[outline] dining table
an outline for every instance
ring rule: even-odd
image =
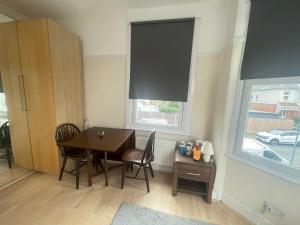
[[[87,165],[88,185],[91,186],[92,184],[92,168],[91,155],[92,151],[104,153],[104,168],[105,182],[105,186],[108,186],[108,162],[107,154],[121,151],[125,151],[131,148],[135,148],[135,131],[131,129],[108,128],[106,127],[93,127],[85,130],[79,133],[67,141],[58,143],[59,146],[67,147],[77,149],[82,149],[86,151],[87,155]]]

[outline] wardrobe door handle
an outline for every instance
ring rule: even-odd
[[[26,83],[28,86],[28,77],[23,75],[22,74],[22,79],[24,91],[24,95],[25,103],[26,111],[30,111],[30,101],[29,101],[30,99],[27,92],[26,91]]]
[[[26,100],[25,91],[24,84],[23,75],[19,75],[18,78],[19,88],[20,92],[21,104],[22,111],[26,111],[27,110],[26,107]]]

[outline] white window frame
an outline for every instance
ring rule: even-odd
[[[236,103],[234,109],[232,117],[231,127],[233,131],[233,135],[229,139],[230,146],[232,146],[233,151],[229,153],[230,158],[236,159],[250,165],[263,170],[269,173],[287,180],[300,185],[300,171],[288,166],[277,163],[270,160],[264,159],[258,156],[252,155],[242,151],[243,141],[247,124],[247,118],[249,102],[251,99],[251,93],[252,85],[267,84],[297,83],[300,83],[300,77],[288,77],[286,78],[279,78],[257,79],[243,81],[239,81],[235,98]]]
[[[192,49],[191,60],[191,64],[189,80],[189,86],[188,93],[187,102],[183,102],[183,107],[182,111],[181,122],[178,127],[175,127],[159,125],[143,124],[135,123],[134,119],[135,119],[136,100],[129,99],[129,94],[130,72],[130,54],[131,32],[131,27],[130,22],[140,22],[142,21],[130,21],[128,24],[127,52],[126,79],[126,96],[125,103],[126,101],[125,119],[125,123],[126,128],[141,130],[150,130],[155,129],[159,132],[166,133],[184,135],[191,135],[191,131],[190,129],[191,125],[192,107],[194,90],[194,86],[196,74],[197,60],[198,48],[199,26],[200,22],[200,18],[195,18],[194,32],[193,37]],[[170,19],[181,19],[179,18],[167,18]],[[153,20],[152,18],[148,20]]]

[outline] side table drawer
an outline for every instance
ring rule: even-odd
[[[199,181],[209,181],[210,177],[210,168],[202,167],[198,167],[196,168],[191,169],[185,168],[177,168],[177,172],[178,178],[182,178],[194,180]]]

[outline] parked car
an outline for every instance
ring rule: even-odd
[[[282,164],[288,165],[289,163],[286,159],[281,156],[270,148],[264,144],[252,138],[244,138],[243,143],[243,148],[242,146],[243,151],[248,153],[254,155],[258,156],[262,158],[266,158],[267,159],[276,161]]]
[[[273,145],[284,144],[294,144],[296,141],[297,139],[297,146],[300,146],[300,134],[298,131],[294,130],[287,131],[283,130],[279,130],[277,129],[269,132],[260,132],[256,134],[255,139],[265,143],[268,143]],[[299,136],[298,138],[296,137]]]

